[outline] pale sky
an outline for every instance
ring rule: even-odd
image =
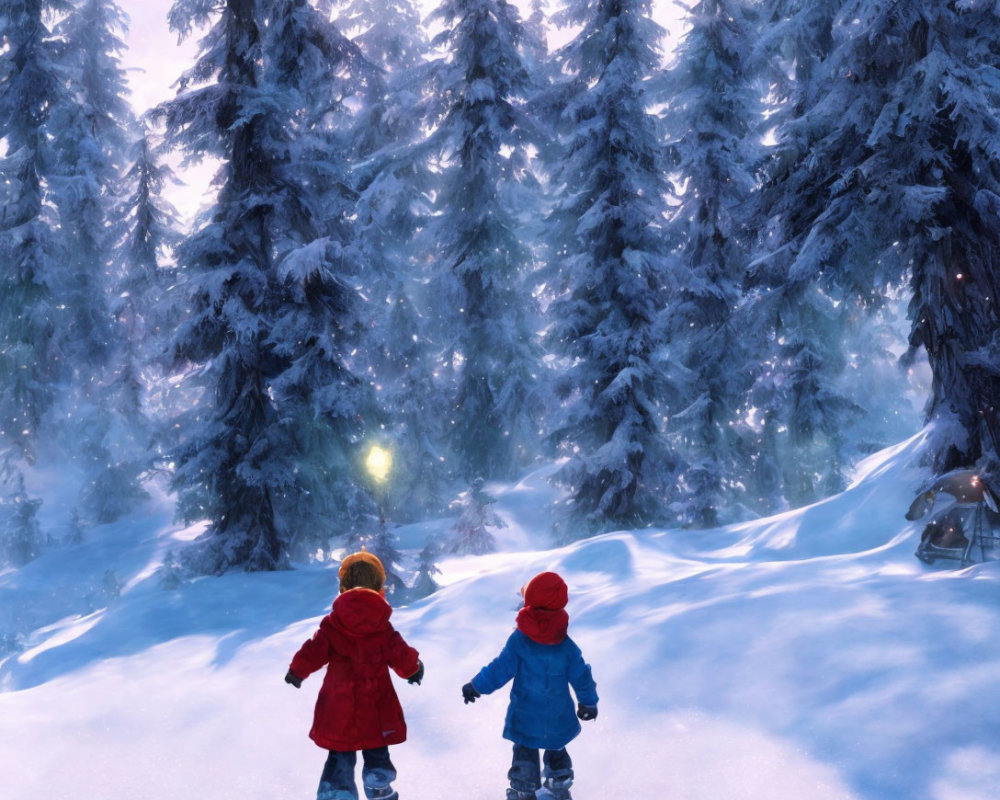
[[[131,86],[133,107],[140,113],[172,97],[174,93],[173,85],[180,75],[193,64],[198,45],[198,35],[194,34],[182,42],[168,29],[167,16],[173,0],[118,0],[119,6],[131,20],[126,42],[128,49],[122,56],[122,63],[128,72]],[[180,171],[179,157],[170,159],[173,167],[186,182],[187,186],[168,189],[168,199],[177,207],[185,222],[189,222],[201,203],[202,187],[207,187],[215,167],[208,165]],[[684,10],[673,0],[654,0],[654,16],[671,34],[664,47],[671,47]],[[424,0],[428,8],[433,7],[435,0]]]
[[[145,109],[172,96],[173,91],[170,87],[177,78],[192,62],[197,49],[197,36],[193,36],[178,45],[177,35],[168,29],[166,17],[173,0],[119,0],[119,5],[131,20],[127,43],[129,48],[123,59],[127,68],[143,70],[132,74],[133,103],[137,109]],[[654,16],[668,30],[676,29],[683,11],[674,0],[654,0]],[[434,0],[427,0],[429,7],[434,5]]]

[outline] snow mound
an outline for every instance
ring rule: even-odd
[[[571,633],[593,667],[601,698],[599,715],[568,748],[576,765],[575,797],[683,797],[689,800],[887,800],[995,800],[1000,780],[1000,564],[930,570],[913,557],[920,528],[902,517],[926,474],[917,467],[918,436],[863,463],[848,490],[823,502],[763,520],[707,531],[620,531],[562,547],[551,547],[547,509],[554,496],[542,473],[491,491],[507,524],[497,554],[443,559],[439,592],[395,611],[393,621],[427,664],[424,685],[397,684],[410,729],[410,742],[393,749],[401,796],[418,800],[460,795],[468,800],[503,797],[511,746],[500,738],[506,704],[503,691],[463,706],[459,688],[501,648],[512,626],[521,587],[538,570],[556,569],[570,584]],[[23,640],[0,660],[0,741],[12,770],[5,771],[5,796],[24,798],[264,799],[313,797],[324,755],[306,738],[319,681],[311,678],[298,692],[281,681],[291,655],[326,612],[337,586],[333,566],[315,565],[277,574],[233,574],[163,589],[155,572],[167,552],[193,533],[172,527],[161,513],[98,529],[73,548],[54,548],[23,569],[0,574],[0,631],[17,630]],[[401,529],[403,546],[413,549],[447,522]]]

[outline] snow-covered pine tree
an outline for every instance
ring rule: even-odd
[[[164,198],[168,185],[180,183],[172,169],[162,161],[151,132],[145,129],[129,148],[129,166],[124,173],[122,197],[115,216],[119,221],[113,278],[114,296],[118,299],[112,310],[128,341],[121,356],[123,383],[129,387],[125,407],[128,414],[138,413],[142,407],[139,376],[166,347],[166,338],[180,311],[171,307],[169,288],[178,276],[170,260],[172,252],[181,240],[181,224],[177,210]]]
[[[515,7],[501,0],[445,0],[432,17],[446,27],[432,44],[448,48],[448,56],[437,63],[432,88],[437,111],[431,115],[432,133],[428,146],[438,155],[441,180],[437,193],[437,214],[427,228],[438,249],[429,283],[428,314],[441,377],[450,407],[446,430],[453,473],[462,478],[509,478],[532,452],[538,429],[532,421],[540,359],[535,323],[536,310],[530,280],[532,256],[521,234],[539,208],[538,184],[532,171],[530,144],[542,138],[536,124],[525,112],[525,101],[532,89],[532,79],[521,53],[526,34]]]
[[[779,126],[772,175],[771,203],[785,226],[779,245],[790,254],[788,274],[798,285],[808,281],[821,285],[834,304],[847,297],[876,298],[899,280],[908,279],[912,293],[910,343],[926,349],[934,377],[929,417],[939,421],[931,448],[937,469],[973,464],[985,451],[997,452],[1000,431],[997,418],[995,244],[1000,238],[997,216],[1000,175],[996,174],[998,94],[991,79],[999,63],[992,46],[1000,21],[989,4],[842,0],[833,21],[831,54],[823,61],[819,87],[802,97],[800,114]]]
[[[385,587],[385,592],[388,598],[398,601],[406,591],[406,584],[400,574],[402,570],[402,555],[398,548],[398,539],[379,508],[378,521],[373,531],[358,536],[353,541],[377,557],[382,564],[386,574]]]
[[[926,0],[894,9],[855,11],[870,38],[892,44],[888,53],[876,52],[857,36],[848,53],[865,65],[859,80],[881,86],[876,70],[886,70],[894,78],[877,114],[871,114],[867,142],[872,157],[861,169],[873,169],[872,185],[849,185],[856,202],[867,199],[867,209],[874,211],[866,226],[883,234],[884,247],[892,253],[893,280],[909,278],[912,293],[910,346],[925,349],[934,376],[927,419],[946,423],[937,428],[931,442],[934,465],[941,470],[972,465],[984,454],[995,470],[1000,463],[1000,320],[996,300],[1000,286],[1000,172],[996,168],[1000,145],[1000,91],[995,80],[1000,64],[995,44],[1000,31],[1000,19],[995,8],[975,2],[936,4]],[[897,223],[887,230],[885,220]]]
[[[646,82],[660,71],[659,43],[664,31],[651,18],[647,0],[571,0],[556,18],[559,24],[581,26],[578,35],[556,54],[566,82],[554,100],[564,125],[564,149],[552,167],[552,184],[563,191],[550,222],[560,275],[549,314],[553,321],[548,336],[550,347],[568,363],[563,389],[564,417],[554,427],[570,459],[558,476],[571,492],[572,516],[592,531],[618,525],[641,526],[664,517],[664,483],[672,467],[663,432],[663,410],[658,403],[667,379],[659,358],[661,343],[659,328],[669,270],[664,224],[668,186],[662,148],[655,121],[647,107]]]
[[[163,460],[173,438],[172,418],[177,414],[177,394],[185,391],[166,379],[169,369],[166,357],[170,339],[183,313],[182,291],[170,291],[179,275],[173,264],[173,250],[181,240],[181,224],[176,209],[164,198],[167,186],[180,182],[170,167],[161,161],[153,132],[144,129],[130,146],[119,205],[115,214],[117,235],[112,276],[112,312],[120,340],[116,349],[114,378],[107,390],[118,413],[117,421],[126,426],[121,439],[128,446],[128,457],[121,460],[117,469],[132,477],[131,485],[137,485],[141,474]]]
[[[845,389],[844,372],[848,364],[843,344],[849,319],[848,308],[811,281],[797,282],[775,263],[768,268],[768,284],[753,282],[735,316],[735,323],[751,349],[746,368],[752,379],[741,411],[743,434],[750,439],[753,469],[746,474],[749,505],[759,513],[773,513],[789,504],[796,506],[816,501],[844,488],[844,473],[851,462],[851,427],[863,415],[863,409]],[[780,263],[783,254],[766,256]],[[871,365],[878,370],[891,365]]]
[[[759,24],[755,55],[756,69],[767,86],[771,105],[768,109],[768,115],[772,128],[787,120],[793,120],[814,103],[822,92],[823,64],[834,46],[833,28],[837,13],[845,0],[763,0],[757,4]]]
[[[884,449],[909,437],[922,423],[930,382],[930,369],[922,352],[918,360],[911,362],[904,357],[909,323],[907,317],[908,292],[902,286],[888,294],[884,304],[874,311],[858,298],[846,311],[849,315],[847,333],[842,345],[847,361],[841,393],[846,396],[862,398],[866,413],[851,428],[852,448],[856,458]]]
[[[524,21],[524,25],[527,35],[525,43],[525,54],[532,62],[532,68],[544,71],[549,60],[549,47],[548,43],[549,27],[549,0],[530,0],[525,10],[527,15]]]
[[[67,101],[48,23],[53,13],[67,8],[60,0],[12,0],[0,4],[0,31],[4,44],[0,52],[0,142],[3,154],[0,169],[0,369],[4,390],[0,395],[0,442],[30,460],[35,456],[35,443],[41,418],[51,406],[65,368],[53,346],[58,310],[54,294],[56,275],[62,260],[55,232],[59,221],[48,194],[48,174],[53,161],[47,124],[52,109]]]
[[[294,467],[287,438],[270,391],[270,380],[278,368],[268,338],[281,291],[274,259],[273,201],[269,194],[275,187],[275,159],[269,128],[276,123],[260,83],[261,38],[260,21],[254,0],[228,0],[223,6],[194,0],[176,0],[170,12],[170,26],[184,36],[195,26],[211,24],[195,66],[181,78],[179,96],[156,110],[166,121],[168,140],[187,149],[195,159],[211,154],[223,162],[216,180],[220,190],[210,218],[177,248],[178,262],[189,276],[191,315],[176,331],[173,346],[176,362],[206,382],[202,403],[178,421],[186,435],[175,455],[174,487],[179,492],[181,514],[189,519],[208,518],[211,523],[200,548],[192,557],[198,570],[217,574],[237,565],[254,571],[284,567],[286,554],[274,514],[275,499],[290,489]]]
[[[115,299],[112,308],[118,328],[125,338],[118,360],[120,366],[118,376],[121,398],[119,405],[123,415],[140,427],[147,428],[143,395],[149,372],[161,373],[160,357],[168,349],[167,340],[182,310],[173,307],[169,289],[178,276],[171,262],[172,252],[181,240],[181,223],[177,211],[165,198],[166,186],[179,182],[171,168],[161,161],[150,131],[146,130],[130,146],[128,167],[124,175],[122,197],[116,212],[118,240],[116,244],[112,286]]]
[[[130,142],[134,136],[135,120],[127,100],[127,79],[119,61],[127,19],[119,7],[109,0],[83,0],[54,29],[63,41],[63,59],[74,102],[52,110],[51,125],[58,177],[52,181],[54,201],[59,211],[61,233],[67,253],[59,295],[69,317],[56,337],[60,352],[72,369],[72,378],[61,402],[65,411],[58,425],[62,443],[85,468],[80,500],[82,513],[92,522],[112,522],[146,496],[138,479],[145,466],[149,442],[136,400],[138,377],[129,373],[129,353],[140,341],[116,310],[122,300],[116,248],[121,235],[121,183]]]
[[[849,317],[842,295],[826,281],[819,281],[827,255],[813,249],[803,260],[800,221],[811,213],[824,213],[825,194],[821,185],[811,183],[810,168],[803,168],[794,181],[786,182],[780,175],[785,166],[799,158],[809,165],[824,146],[822,130],[811,130],[806,110],[812,102],[827,103],[825,62],[833,45],[833,21],[837,3],[826,0],[811,5],[795,0],[778,0],[762,8],[762,18],[768,21],[762,30],[761,69],[771,89],[772,107],[768,109],[768,123],[777,142],[768,154],[762,177],[764,185],[751,212],[763,221],[758,255],[749,271],[747,297],[738,314],[738,324],[758,353],[750,359],[755,378],[745,403],[756,419],[758,462],[766,465],[760,472],[749,476],[750,495],[757,498],[758,510],[767,513],[788,502],[799,504],[816,500],[843,487],[843,470],[850,464],[849,431],[864,409],[842,390],[846,360],[842,343]],[[870,287],[863,297],[875,299]],[[777,477],[780,490],[770,482]]]
[[[360,472],[358,449],[381,416],[374,391],[361,375],[364,365],[360,352],[369,314],[368,303],[357,287],[367,280],[368,267],[356,242],[357,207],[349,173],[351,153],[349,105],[357,105],[376,72],[356,46],[306,0],[281,0],[267,8],[268,20],[263,41],[262,83],[277,113],[271,148],[288,156],[275,159],[274,184],[270,190],[272,238],[281,292],[268,343],[279,360],[272,387],[294,462],[294,482],[278,503],[280,523],[295,544],[297,554],[314,546],[328,548],[330,537],[355,533],[357,520],[350,508],[364,501],[367,482]]]
[[[229,0],[219,11],[195,0],[177,0],[171,13],[171,25],[185,34],[195,25],[213,22],[197,64],[182,80],[180,97],[161,108],[170,138],[197,155],[209,153],[223,160],[219,196],[211,219],[178,249],[178,260],[190,273],[194,315],[178,332],[174,349],[180,361],[195,365],[209,378],[208,408],[191,413],[191,434],[179,452],[175,481],[188,515],[211,519],[201,568],[215,573],[237,565],[249,569],[272,569],[285,565],[289,543],[302,529],[323,531],[317,524],[322,512],[333,511],[355,484],[353,452],[371,416],[368,386],[352,374],[346,355],[359,323],[357,294],[339,270],[352,256],[343,188],[344,160],[330,150],[338,129],[328,123],[351,94],[361,54],[305,0],[260,4],[247,0]],[[216,82],[191,89],[191,83],[212,79]]]
[[[81,403],[90,401],[110,356],[112,334],[109,307],[109,279],[113,232],[111,221],[134,119],[127,98],[127,80],[118,58],[124,47],[125,16],[111,0],[81,0],[53,31],[61,39],[61,60],[73,102],[54,106],[50,114],[50,131],[55,159],[52,165],[52,195],[59,214],[60,234],[65,240],[67,259],[62,269],[59,299],[69,316],[69,322],[59,327],[58,346],[73,370]]]
[[[351,131],[351,186],[358,196],[353,204],[355,241],[363,271],[354,279],[369,301],[366,311],[368,318],[358,356],[358,369],[375,387],[384,422],[383,436],[393,444],[393,489],[386,501],[386,511],[396,520],[413,520],[422,513],[439,513],[444,506],[444,467],[440,454],[444,419],[428,410],[435,407],[433,375],[425,337],[426,322],[414,301],[432,248],[426,237],[419,236],[430,214],[429,192],[433,178],[420,145],[425,135],[421,121],[423,94],[428,79],[427,42],[416,5],[407,0],[353,0],[343,5],[337,23],[376,68],[365,85],[364,103],[355,116]]]
[[[447,550],[452,553],[480,555],[494,551],[496,547],[496,539],[489,529],[499,529],[507,526],[492,507],[497,499],[484,490],[484,480],[476,478],[468,489],[457,501],[462,510],[459,518],[453,527],[450,538],[447,543]]]
[[[26,490],[23,473],[9,459],[5,458],[0,473],[0,565],[23,566],[39,555],[44,544],[44,538],[36,516],[42,500],[30,498]]]
[[[412,599],[417,600],[433,594],[439,587],[433,576],[442,572],[435,562],[440,552],[440,547],[434,538],[430,538],[420,552],[416,574],[412,584],[407,592]]]
[[[384,71],[382,75],[373,75],[380,83],[371,87],[370,106],[361,115],[375,122],[377,129],[369,131],[376,146],[368,148],[371,153],[387,144],[386,132],[405,123],[411,103],[419,92],[418,83],[398,73],[410,70],[419,72],[427,51],[426,34],[421,23],[420,8],[411,0],[332,0],[331,4],[336,8],[335,26],[352,40],[369,62]],[[408,98],[393,96],[385,91],[391,86],[413,92],[414,97]],[[385,113],[391,106],[403,110],[404,118]]]
[[[78,508],[74,507],[70,512],[68,527],[68,531],[64,541],[67,545],[74,546],[82,544],[84,540],[84,524]]]
[[[687,33],[678,49],[670,77],[671,92],[664,120],[673,171],[683,189],[677,198],[671,226],[678,241],[678,263],[683,279],[673,277],[671,297],[665,315],[676,395],[667,429],[681,464],[677,475],[682,494],[678,514],[685,524],[710,527],[737,517],[746,501],[739,489],[754,466],[745,459],[748,449],[740,434],[746,430],[739,416],[748,384],[745,366],[750,353],[734,320],[755,234],[746,210],[754,184],[753,168],[759,155],[754,145],[761,112],[760,94],[752,70],[756,31],[747,0],[703,0],[689,8]]]
[[[177,561],[173,551],[169,549],[165,556],[163,562],[157,571],[158,580],[160,588],[170,591],[178,589],[183,585],[183,572]]]
[[[740,351],[744,366],[735,373],[744,377],[746,390],[735,412],[742,464],[749,465],[739,480],[742,500],[754,513],[767,514],[787,507],[782,464],[788,451],[788,427],[784,420],[788,402],[785,353],[778,353],[780,336],[776,328],[791,322],[779,314],[785,298],[772,292],[771,284],[781,286],[785,276],[773,262],[766,271],[767,258],[755,262],[751,267],[742,302],[734,312],[731,325],[741,332]],[[768,0],[753,7],[758,24],[755,30],[756,48],[749,63],[747,80],[757,79],[767,90],[765,136],[771,136],[786,121],[793,122],[820,88],[816,77],[832,46],[832,19],[840,0]],[[755,256],[779,250],[782,237],[781,220],[773,218],[768,193],[754,192],[742,215],[758,228]]]
[[[56,294],[64,258],[57,211],[50,197],[50,180],[54,162],[49,125],[52,110],[72,101],[64,85],[58,43],[47,26],[54,14],[67,12],[68,5],[60,0],[14,0],[0,4],[0,153],[0,355],[0,462],[2,466],[0,501],[4,506],[3,520],[4,558],[19,563],[32,558],[43,544],[36,517],[40,501],[29,497],[25,489],[23,468],[36,462],[42,418],[50,412],[67,369],[56,346],[56,332],[63,323]]]

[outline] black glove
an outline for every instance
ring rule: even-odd
[[[424,665],[419,659],[417,669],[413,674],[407,678],[408,683],[419,685],[424,677]]]
[[[596,706],[591,706],[580,703],[578,707],[577,715],[581,720],[588,721],[596,719],[598,715],[598,710]]]
[[[285,682],[292,685],[296,688],[301,688],[302,679],[289,670],[284,678]]]
[[[482,695],[477,691],[471,682],[468,682],[462,688],[462,693],[465,704],[474,703],[476,699]]]

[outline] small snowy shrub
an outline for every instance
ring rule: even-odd
[[[492,507],[496,499],[483,490],[483,479],[477,478],[473,483],[468,492],[462,494],[457,502],[462,506],[462,513],[452,529],[452,535],[447,546],[448,551],[454,553],[478,555],[493,552],[496,548],[496,541],[489,528],[498,529],[505,527],[505,524]]]
[[[0,563],[6,563],[18,567],[25,565],[40,554],[43,544],[43,537],[36,516],[42,500],[28,498],[23,491],[15,493],[12,497],[0,502]]]
[[[412,599],[419,599],[433,594],[439,587],[433,576],[442,572],[435,563],[441,549],[440,542],[435,538],[430,538],[419,554],[419,562],[414,580],[409,592]]]
[[[173,551],[168,551],[161,566],[157,572],[160,588],[167,590],[174,590],[179,589],[183,581],[182,571],[180,566],[176,560]]]

